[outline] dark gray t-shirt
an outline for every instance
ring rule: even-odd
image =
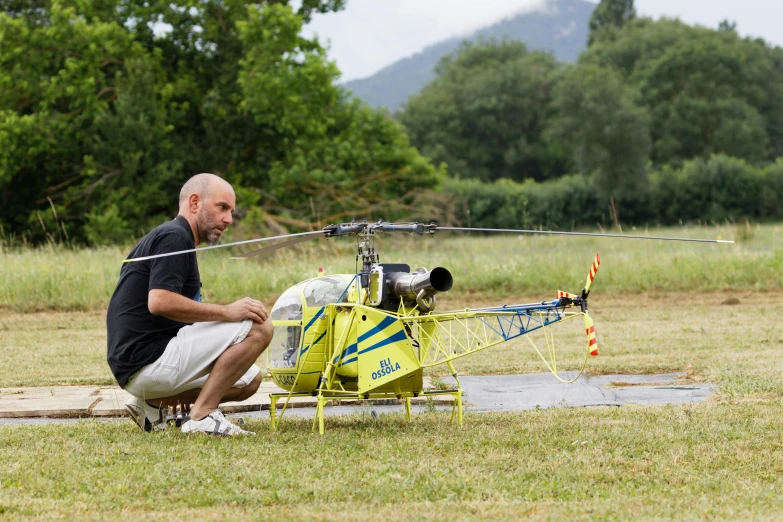
[[[148,295],[150,290],[157,289],[167,290],[200,301],[200,279],[195,252],[143,261],[123,264],[117,286],[110,301],[107,316],[108,343],[107,358],[110,367],[120,386],[124,387],[130,378],[143,367],[156,361],[163,353],[169,341],[176,336],[179,329],[189,324],[168,319],[162,316],[151,314],[148,308]],[[195,247],[192,231],[186,219],[179,216],[173,220],[160,225],[144,237],[129,254],[128,259],[191,249]]]

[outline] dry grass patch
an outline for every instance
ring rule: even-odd
[[[6,369],[0,373],[0,387],[57,385],[62,384],[116,384],[106,362],[106,337],[105,314],[98,312],[48,312],[32,314],[5,314],[0,317],[0,368]]]

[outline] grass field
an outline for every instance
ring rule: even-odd
[[[83,520],[130,518],[141,520],[190,519],[365,520],[370,519],[457,520],[646,519],[777,520],[783,511],[780,476],[783,471],[782,415],[783,363],[778,355],[783,341],[783,329],[777,321],[783,302],[783,291],[728,291],[703,293],[595,294],[592,301],[602,354],[588,362],[591,373],[686,371],[690,380],[715,382],[721,389],[710,403],[670,407],[562,408],[504,414],[467,413],[461,430],[449,425],[447,413],[420,413],[407,425],[401,414],[328,419],[325,437],[310,433],[310,421],[287,418],[279,432],[270,432],[265,421],[248,425],[260,433],[253,439],[226,440],[184,436],[177,431],[143,435],[129,422],[86,421],[71,425],[0,426],[0,515],[12,520],[29,518]],[[49,312],[34,314],[6,314],[2,319],[0,365],[15,371],[0,373],[0,385],[111,382],[104,360],[105,335],[102,312]],[[543,371],[543,366],[528,345],[512,343],[460,360],[460,372],[476,374]],[[577,364],[577,353],[565,349],[564,369]],[[578,337],[565,333],[561,340],[567,345]]]
[[[126,423],[88,421],[69,425],[0,427],[0,517],[81,520],[473,520],[627,520],[632,518],[687,520],[779,520],[783,507],[783,459],[781,399],[708,403],[696,406],[550,409],[509,414],[467,414],[462,430],[452,428],[445,413],[418,413],[408,425],[401,414],[332,419],[325,437],[310,434],[309,421],[288,419],[278,432],[269,432],[263,423],[249,423],[260,435],[249,439],[188,438],[174,430],[145,436]]]
[[[731,227],[657,231],[699,237],[737,237],[739,245],[726,246],[586,240],[500,238],[392,241],[384,261],[407,261],[413,266],[446,266],[455,274],[455,288],[439,301],[439,309],[552,299],[554,289],[579,290],[594,252],[601,251],[603,261],[590,298],[602,355],[587,362],[592,374],[686,372],[689,381],[717,383],[719,390],[712,401],[689,406],[600,408],[560,408],[504,414],[467,413],[462,430],[449,426],[447,413],[422,412],[408,425],[401,414],[328,418],[326,436],[311,435],[309,420],[286,419],[279,432],[270,432],[265,422],[249,424],[260,433],[257,438],[230,440],[185,436],[175,431],[143,435],[129,422],[86,421],[68,425],[0,426],[0,519],[137,520],[183,519],[366,520],[484,520],[607,520],[644,519],[779,520],[783,514],[783,415],[783,327],[779,318],[783,302],[781,226],[744,229]],[[0,252],[0,386],[112,383],[105,361],[105,309],[124,249],[74,250],[51,248]],[[353,271],[353,246],[345,240],[242,265],[213,254],[201,258],[202,277],[212,300],[225,302],[247,293],[270,301],[290,284],[313,274],[313,266],[322,263],[327,271]],[[461,374],[544,372],[543,364],[523,339],[459,360]],[[576,322],[554,328],[562,349],[559,368],[567,370],[578,366],[583,337]]]
[[[597,251],[602,255],[601,273],[596,281],[596,291],[612,292],[689,291],[783,288],[783,225],[736,226],[643,230],[623,230],[628,233],[715,239],[719,237],[739,241],[734,245],[529,235],[490,237],[466,237],[443,231],[434,237],[387,236],[377,241],[383,262],[405,262],[414,267],[446,267],[454,274],[454,287],[450,293],[456,297],[482,294],[502,298],[546,292],[547,297],[558,288],[574,292],[582,288],[586,273]],[[49,245],[39,249],[0,250],[0,306],[19,312],[50,310],[81,311],[105,309],[118,277],[121,263],[131,248],[73,249]],[[282,251],[265,258],[246,260],[231,260],[227,251],[211,251],[200,254],[199,263],[205,298],[213,302],[230,302],[248,295],[270,301],[294,283],[314,276],[319,265],[328,273],[354,273],[356,244],[353,238],[325,241],[320,239],[314,244]]]

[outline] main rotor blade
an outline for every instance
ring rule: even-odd
[[[295,238],[262,248],[239,255],[229,258],[232,259],[245,259],[268,253],[277,250],[314,239],[316,238],[312,236],[301,236]]]
[[[698,239],[654,236],[629,235],[598,233],[574,232],[550,231],[507,229],[471,228],[451,227],[443,227],[437,226],[436,230],[483,232],[516,233],[544,234],[601,237],[623,238],[636,239],[646,239],[689,242],[712,243],[718,243],[733,244],[735,241],[725,240]]]
[[[319,234],[323,235],[323,231],[314,231],[310,232],[296,233],[242,241],[219,245],[210,246],[174,252],[136,258],[130,259],[126,259],[123,263],[135,262],[170,256],[219,248],[223,248],[240,245],[262,242],[293,237],[306,236],[314,236]]]

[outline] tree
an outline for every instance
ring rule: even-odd
[[[612,198],[620,203],[639,196],[647,184],[646,169],[650,147],[648,113],[637,105],[638,93],[624,83],[622,77],[612,70],[592,65],[580,65],[570,69],[558,85],[553,104],[557,115],[552,121],[548,130],[549,137],[569,144],[579,172],[594,175],[596,184],[606,202]]]
[[[61,218],[67,226],[67,232],[74,233],[73,221],[83,211],[80,202],[64,195],[76,186],[81,186],[86,193],[92,193],[96,187],[94,183],[108,173],[90,169],[90,149],[95,143],[92,130],[95,120],[108,114],[112,103],[118,98],[118,81],[129,63],[139,64],[147,59],[151,68],[155,65],[125,28],[115,22],[89,21],[73,7],[65,7],[61,2],[53,2],[44,8],[38,5],[34,16],[19,16],[21,12],[0,13],[0,202],[0,219],[13,233],[24,229],[39,217],[37,210],[49,207],[48,196],[57,203]],[[21,10],[23,2],[16,2]],[[82,6],[91,7],[87,1]]]
[[[732,21],[725,19],[720,22],[718,29],[720,31],[737,32],[737,25],[736,21]]]
[[[445,175],[445,167],[436,169],[412,147],[400,124],[384,113],[373,110],[357,99],[343,103],[325,130],[325,139],[301,140],[287,150],[285,156],[273,164],[270,171],[269,200],[265,207],[282,216],[302,216],[317,222],[348,220],[367,216],[393,219],[406,217],[411,220],[410,213],[425,214],[425,218],[431,219],[435,209],[423,209],[421,205],[425,191],[436,187]]]
[[[596,40],[611,34],[616,30],[620,29],[628,22],[636,18],[636,11],[634,5],[634,0],[601,0],[599,4],[593,12],[589,23],[590,31],[588,37],[588,46],[592,45]]]
[[[689,159],[723,153],[755,163],[770,160],[783,155],[783,49],[768,47],[763,41],[740,38],[735,32],[688,26],[678,21],[641,19],[629,23],[610,40],[597,41],[580,58],[580,62],[617,70],[640,93],[639,102],[651,115],[650,131],[653,142],[652,159],[655,163],[679,165]]]
[[[437,163],[446,162],[453,174],[487,180],[506,178],[521,180],[526,178],[545,179],[562,175],[569,167],[568,157],[558,146],[543,139],[542,132],[550,112],[551,94],[561,67],[550,54],[539,52],[528,52],[523,43],[514,41],[484,41],[475,44],[465,43],[453,54],[444,58],[436,68],[437,77],[418,95],[411,98],[399,116],[409,133],[413,144]]]
[[[402,208],[404,200],[394,200],[399,188],[433,187],[441,174],[409,145],[402,129],[385,115],[355,104],[337,83],[339,72],[317,39],[302,37],[302,25],[316,14],[341,9],[345,0],[309,0],[250,3],[243,0],[152,0],[0,1],[0,106],[0,224],[8,230],[41,238],[56,225],[76,241],[115,241],[136,237],[175,212],[178,189],[192,173],[216,172],[235,184],[242,207],[267,200],[299,224],[313,213],[302,204],[301,186],[289,183],[295,173],[319,183],[310,169],[321,168],[328,186],[352,185],[373,176],[388,208]],[[334,140],[343,147],[370,147],[360,159],[330,150]],[[163,35],[154,32],[162,26],[171,27]],[[380,131],[382,138],[366,135]]]

